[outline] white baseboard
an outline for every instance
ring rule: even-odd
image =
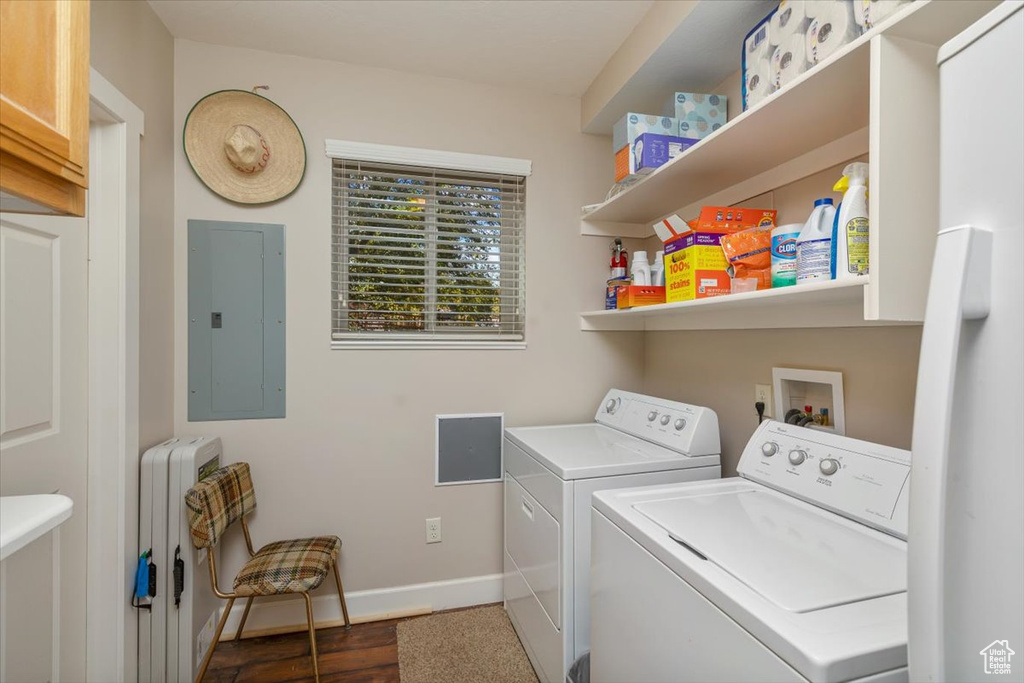
[[[502,601],[502,573],[443,581],[345,593],[351,621],[370,621],[369,617],[381,617],[392,614],[403,614],[444,610]],[[281,631],[293,627],[297,630],[306,630],[305,604],[300,595],[293,599],[255,599],[246,623],[246,632]],[[317,623],[339,622],[343,619],[340,604],[335,591],[327,590],[313,598],[314,617]],[[245,599],[238,599],[232,609],[221,637],[222,640],[233,637],[244,610]],[[328,581],[329,588],[334,588],[333,581]]]

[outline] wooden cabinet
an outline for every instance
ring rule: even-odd
[[[89,0],[0,0],[0,192],[3,208],[27,212],[84,215],[88,170],[89,102]]]

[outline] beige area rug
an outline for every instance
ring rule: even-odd
[[[502,606],[491,606],[436,614],[400,622],[397,627],[399,668],[401,683],[536,683],[537,679],[526,654]]]

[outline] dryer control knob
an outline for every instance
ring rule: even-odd
[[[803,463],[806,459],[806,452],[802,450],[796,449],[789,452],[788,458],[790,463],[795,466]]]
[[[650,422],[654,422],[658,415],[658,411],[650,411],[647,416],[647,420]]]
[[[661,417],[660,423],[664,426],[668,424],[671,420],[671,416],[667,414],[666,414]]]
[[[766,442],[761,446],[762,454],[766,457],[770,457],[774,455],[778,452],[779,448],[777,444],[773,442]]]
[[[820,461],[819,468],[823,475],[830,476],[836,473],[840,466],[839,462],[832,458],[825,458]]]
[[[679,418],[675,421],[674,426],[675,430],[680,431],[684,429],[686,425],[686,421],[682,418]]]
[[[606,404],[605,408],[606,412],[611,414],[615,413],[618,407],[619,403],[619,399],[610,399]]]

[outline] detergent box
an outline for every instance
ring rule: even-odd
[[[636,174],[636,163],[633,157],[633,150],[634,144],[639,136],[645,133],[653,133],[659,135],[677,137],[679,128],[678,120],[674,118],[636,113],[628,113],[615,124],[612,132],[613,150],[615,161],[615,181],[619,182],[631,175]]]
[[[690,230],[665,243],[666,301],[670,303],[704,298],[732,293],[731,279],[728,271],[729,265],[721,246],[722,236],[741,230],[757,226],[775,225],[776,211],[772,210],[725,207],[703,207],[697,220],[692,222]]]
[[[666,105],[665,110],[666,115],[671,116],[678,121],[678,136],[698,140],[705,137],[725,124],[727,119],[727,99],[726,95],[676,92]]]
[[[621,309],[628,308],[665,303],[666,290],[666,286],[621,285],[617,287],[617,308]]]

